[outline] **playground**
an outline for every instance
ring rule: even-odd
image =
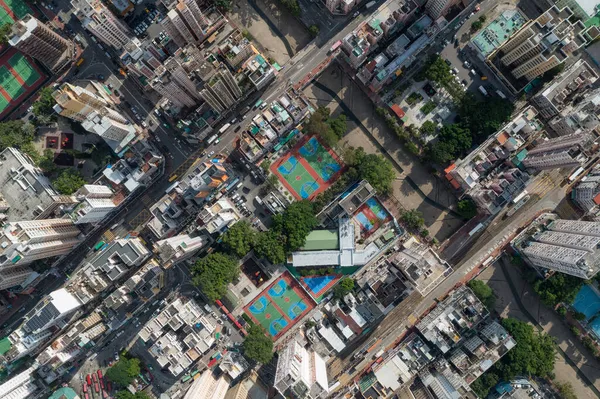
[[[43,81],[47,78],[36,65],[12,47],[0,56],[0,119],[9,112],[24,101],[28,96],[32,94],[42,85]]]
[[[325,147],[317,138],[313,136],[305,139],[271,166],[271,172],[275,174],[290,193],[298,200],[307,199],[311,200],[320,193],[326,190],[337,178],[341,172],[342,168],[342,164],[338,157],[332,150]]]
[[[244,309],[246,314],[251,317],[254,322],[262,325],[265,329],[275,340],[293,326],[307,313],[315,307],[314,303],[302,290],[288,272],[286,272],[269,286],[250,303]]]
[[[360,224],[363,235],[369,236],[382,225],[390,221],[391,217],[380,202],[375,198],[370,198],[356,213],[354,217],[358,222]]]

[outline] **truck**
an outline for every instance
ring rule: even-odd
[[[372,1],[368,2],[365,6],[365,10],[366,8],[367,10],[374,6],[376,3],[376,1]]]
[[[488,92],[487,91],[483,86],[479,86],[479,88],[478,88],[481,93],[485,96],[488,96]]]
[[[340,40],[338,40],[331,46],[328,53],[331,54],[337,50],[342,44],[342,41]]]

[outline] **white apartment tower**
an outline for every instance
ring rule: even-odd
[[[294,339],[280,352],[274,382],[274,387],[278,390],[280,394],[285,396],[285,392],[289,390],[297,396],[312,399],[327,397],[329,387],[327,377],[326,366],[325,362],[316,352],[307,350]]]
[[[523,243],[521,252],[532,265],[560,272],[584,279],[591,279],[600,269],[600,222],[593,222],[566,220],[559,219],[551,222],[544,230],[533,235],[528,242]]]
[[[164,66],[170,75],[181,88],[185,90],[185,92],[195,99],[200,100],[202,99],[199,92],[196,87],[196,84],[189,78],[188,74],[179,61],[175,58],[171,57],[164,62]]]
[[[597,211],[600,204],[600,171],[596,168],[588,175],[586,179],[581,181],[573,188],[571,196],[573,201],[575,202],[580,209],[587,213],[591,213]]]
[[[75,193],[75,197],[81,202],[68,214],[75,224],[97,223],[107,217],[112,211],[116,209],[116,206],[112,199],[114,194],[109,187],[101,185],[85,185]]]
[[[15,222],[5,224],[0,235],[0,269],[26,265],[36,260],[63,255],[71,251],[74,246],[80,242],[78,237],[81,233],[71,219],[48,219],[42,220]]]
[[[206,245],[207,241],[205,237],[192,237],[186,234],[182,234],[177,236],[172,237],[158,241],[154,245],[154,251],[160,257],[162,266],[166,268],[170,267],[174,264],[190,258]]]
[[[72,0],[71,3],[75,10],[75,14],[82,23],[83,27],[91,32],[95,36],[103,42],[117,49],[121,49],[125,44],[129,42],[133,36],[125,24],[118,19],[100,0]]]
[[[54,72],[58,71],[70,61],[73,55],[74,45],[72,41],[62,37],[44,24],[28,13],[23,19],[17,21],[12,25],[9,40],[9,44],[44,64],[47,68]]]
[[[168,15],[160,21],[160,23],[164,29],[168,37],[172,39],[176,45],[180,47],[184,47],[188,42],[185,37],[181,34],[174,21]]]
[[[527,169],[535,171],[579,166],[587,158],[584,152],[591,140],[591,135],[587,132],[573,134],[550,139],[531,150],[523,161],[523,164]]]
[[[222,113],[226,110],[229,109],[238,102],[242,95],[242,92],[230,71],[222,67],[205,85],[205,87],[200,93],[204,100],[216,111]]]

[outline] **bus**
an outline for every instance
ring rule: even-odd
[[[191,378],[191,376],[190,375],[186,375],[181,379],[181,383],[184,383],[190,380]]]
[[[216,134],[212,136],[207,140],[207,145],[209,145],[213,143],[218,137],[218,134]]]
[[[87,386],[89,386],[85,383],[81,385],[83,385],[83,392],[86,393],[87,391]]]
[[[576,179],[584,170],[584,168],[583,167],[579,167],[568,179],[569,183],[571,183],[576,180]]]
[[[76,66],[77,67],[81,66],[85,60],[83,57],[81,58],[77,61]]]
[[[218,132],[219,134],[223,134],[231,125],[230,123],[227,123],[221,127]]]
[[[528,195],[528,191],[526,190],[524,190],[512,200],[513,204],[515,204],[521,200],[521,199],[527,195]]]
[[[342,42],[340,39],[333,44],[329,50],[329,54],[331,54],[337,50],[342,44]]]

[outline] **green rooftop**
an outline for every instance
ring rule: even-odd
[[[54,392],[48,399],[74,399],[78,397],[76,393],[72,388],[68,387],[62,387]]]
[[[334,250],[339,249],[339,239],[337,230],[314,230],[307,236],[305,244],[301,249],[306,251],[329,250]]]
[[[0,340],[0,355],[4,355],[5,353],[9,351],[12,345],[8,338],[9,337],[5,337]]]

